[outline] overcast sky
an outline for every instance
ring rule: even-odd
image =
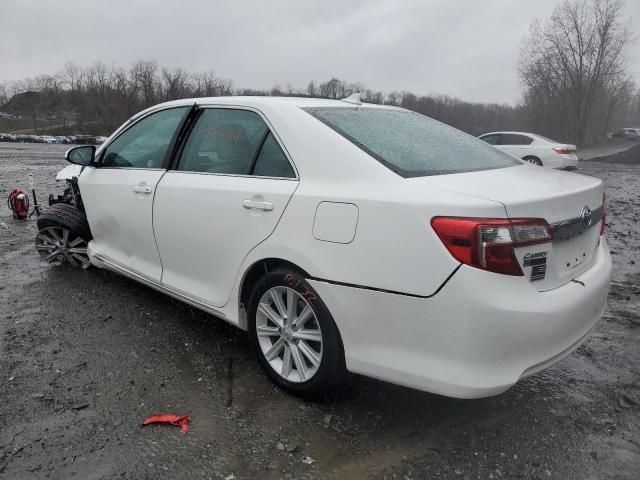
[[[139,59],[155,59],[162,65],[183,67],[189,70],[214,70],[220,76],[233,79],[235,87],[270,88],[275,85],[305,87],[310,79],[324,81],[334,76],[347,81],[364,83],[368,88],[383,90],[407,90],[419,94],[443,93],[471,101],[512,103],[518,100],[520,91],[516,68],[521,40],[536,17],[546,18],[559,0],[415,0],[355,1],[239,0],[233,1],[187,0],[0,0],[0,82],[59,71],[68,60],[84,66],[97,61],[126,67]],[[640,35],[640,0],[627,0],[626,10],[635,36]],[[640,58],[640,54],[631,56],[633,71],[640,84]]]

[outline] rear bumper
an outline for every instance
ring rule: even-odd
[[[556,154],[543,160],[543,165],[548,167],[553,168],[568,170],[573,170],[577,169],[579,160],[578,156],[575,154]]]
[[[605,240],[600,244],[594,266],[577,278],[581,283],[571,282],[548,292],[537,292],[524,277],[509,277],[462,266],[438,294],[430,298],[419,298],[331,284],[319,281],[311,281],[333,315],[342,336],[348,370],[353,372],[418,389],[459,398],[474,398],[494,395],[503,392],[523,377],[544,369],[568,355],[584,341],[599,319],[605,307],[611,270],[611,259]]]

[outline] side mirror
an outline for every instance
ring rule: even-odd
[[[83,166],[88,166],[93,162],[95,155],[96,148],[92,145],[85,145],[81,146],[75,147],[66,152],[65,155],[66,160],[73,164]]]

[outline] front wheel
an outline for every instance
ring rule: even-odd
[[[289,392],[299,396],[310,398],[321,396],[336,388],[344,380],[346,373],[343,346],[338,330],[325,304],[305,278],[296,272],[283,269],[278,269],[264,275],[254,288],[249,300],[248,311],[248,323],[250,339],[256,350],[259,362],[273,382]]]
[[[86,270],[91,264],[87,254],[87,246],[92,237],[86,217],[76,206],[61,203],[49,207],[38,219],[37,223],[39,230],[35,240],[36,248],[43,259],[52,264],[68,263]]]

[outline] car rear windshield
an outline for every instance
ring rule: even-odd
[[[440,122],[411,111],[382,108],[360,107],[317,107],[303,109],[353,143],[396,173],[404,177],[413,177],[457,173],[503,168],[522,164],[483,141]]]

